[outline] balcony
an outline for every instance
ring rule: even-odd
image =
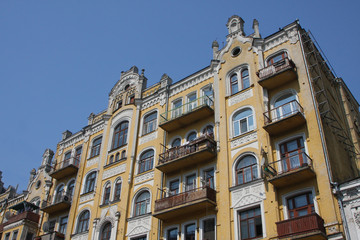
[[[284,59],[271,65],[259,70],[257,73],[259,79],[258,83],[263,87],[269,89],[273,89],[285,84],[296,79],[297,79],[296,67],[292,60],[288,59],[289,58],[284,58]]]
[[[303,109],[301,105],[295,100],[291,101],[264,113],[264,128],[269,134],[274,135],[280,134],[288,131],[297,127],[302,126],[306,122]]]
[[[214,209],[216,205],[216,191],[208,186],[196,189],[166,197],[166,193],[162,191],[162,198],[155,201],[155,210],[153,216],[162,220],[165,220],[181,216],[185,216],[188,214],[194,214],[194,212],[198,211]]]
[[[6,226],[11,224],[14,223],[21,221],[28,221],[32,222],[36,224],[40,223],[39,222],[40,215],[31,211],[27,211],[23,212],[10,216],[6,222],[0,225],[0,229],[1,229]]]
[[[60,211],[64,211],[70,209],[71,205],[72,197],[70,194],[64,193],[59,193],[52,197],[51,196],[49,201],[46,201],[44,200],[41,205],[41,210],[45,212],[51,214]]]
[[[35,237],[34,240],[64,240],[65,238],[64,234],[63,234],[59,232],[55,231],[53,232],[47,233],[43,235]]]
[[[317,213],[313,213],[308,215],[290,219],[279,222],[276,223],[277,227],[278,237],[280,239],[284,238],[295,239],[305,239],[309,240],[327,239],[324,225],[324,221]]]
[[[159,126],[166,131],[173,131],[191,124],[195,122],[206,118],[214,114],[213,105],[214,107],[213,100],[208,96],[204,96],[196,99],[170,111],[165,112],[160,115],[160,121]]]
[[[53,169],[50,173],[49,175],[57,180],[61,179],[65,177],[73,175],[77,173],[79,165],[80,160],[74,157],[69,158],[71,159],[65,160],[56,164]]]
[[[172,148],[168,150],[163,153],[159,154],[159,160],[158,164],[156,168],[165,173],[169,173],[170,172],[175,171],[181,168],[185,168],[189,166],[194,166],[194,165],[211,159],[216,156],[216,143],[210,135],[204,135],[187,144],[182,146]]]
[[[312,164],[312,160],[306,153],[302,152],[298,153],[299,152],[291,152],[287,154],[290,155],[289,156],[277,161],[271,163],[267,165],[265,165],[264,169],[265,173],[268,177],[268,181],[278,188],[292,185],[298,183],[302,182],[315,177],[315,173]]]

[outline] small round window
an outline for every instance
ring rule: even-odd
[[[231,52],[233,57],[235,57],[239,55],[241,51],[240,47],[236,47],[231,51],[233,52]]]

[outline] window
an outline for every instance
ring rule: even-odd
[[[123,150],[121,153],[121,159],[125,159],[126,157],[126,150]]]
[[[53,232],[55,228],[56,221],[55,220],[51,220],[50,222],[49,220],[49,232]]]
[[[122,184],[120,180],[118,180],[115,184],[114,199],[114,201],[120,200],[121,192],[121,188]]]
[[[117,109],[121,108],[123,104],[122,100],[121,100],[117,102],[117,108],[115,109]]]
[[[169,195],[177,195],[179,192],[179,180],[173,180],[175,181],[171,181],[169,185]]]
[[[150,133],[154,131],[155,131],[156,127],[157,117],[157,112],[152,112],[154,113],[148,114],[148,115],[144,117],[143,131],[143,135]]]
[[[5,238],[4,236],[4,240],[9,240],[10,238],[10,233],[6,233]]]
[[[259,238],[263,236],[262,228],[261,215],[260,207],[256,207],[258,208],[250,209],[245,211],[239,212],[239,216],[240,228],[241,239],[248,239]]]
[[[202,239],[211,240],[215,240],[215,220],[214,218],[210,218],[210,219],[203,220],[203,235]]]
[[[272,57],[267,60],[267,64],[268,66],[273,65],[283,60],[288,57],[287,52],[282,52]]]
[[[184,236],[185,234],[185,240],[195,240],[195,233],[196,227],[194,223],[190,224],[189,224],[185,226],[185,231]]]
[[[248,69],[244,69],[243,71],[242,69],[241,75],[242,89],[245,89],[250,87],[250,85],[249,74]]]
[[[149,150],[145,152],[140,156],[139,165],[139,169],[138,173],[142,173],[152,169],[153,167],[154,152],[153,150]]]
[[[197,106],[197,104],[196,97],[197,99],[196,93],[192,93],[188,95],[187,98],[187,111],[190,112],[194,110]]]
[[[112,227],[110,222],[107,222],[102,228],[100,236],[100,240],[110,240],[111,233],[111,229]]]
[[[150,194],[148,191],[144,191],[138,196],[137,197],[135,201],[135,216],[137,216],[145,214],[149,212],[150,210]]]
[[[305,165],[308,164],[307,159],[305,153],[303,136],[280,144],[280,148],[281,162],[282,171],[285,172],[295,169],[296,169]]]
[[[135,95],[131,95],[129,98],[129,104],[134,104],[135,102]]]
[[[129,122],[125,121],[116,126],[114,130],[114,133],[112,145],[112,149],[115,149],[126,144],[127,142],[128,127],[128,123]]]
[[[103,204],[109,204],[110,200],[111,185],[109,183],[105,186],[104,190],[103,199]]]
[[[80,147],[76,149],[74,158],[75,162],[75,166],[76,165],[78,166],[79,164],[82,151],[82,148]]]
[[[196,176],[195,174],[191,174],[193,175],[186,176],[185,188],[185,192],[186,191],[194,190],[196,187]]]
[[[66,229],[68,220],[68,216],[64,217],[63,216],[60,220],[59,227],[59,232],[64,234],[66,233]]]
[[[28,232],[26,236],[25,240],[33,240],[34,237],[34,233]]]
[[[234,137],[238,136],[254,129],[254,125],[253,114],[252,110],[249,108],[245,108],[234,115],[233,120],[233,125]]]
[[[57,189],[54,202],[55,203],[61,202],[63,197],[64,190],[64,186],[62,183]]]
[[[115,158],[115,162],[116,162],[120,161],[120,153],[116,153]]]
[[[255,157],[251,155],[246,155],[240,159],[236,166],[236,183],[237,185],[246,183],[254,180],[258,178],[257,162]]]
[[[187,141],[189,142],[195,140],[197,136],[197,133],[194,131],[190,133],[187,137]]]
[[[88,231],[89,224],[90,212],[87,210],[86,210],[80,214],[78,221],[77,231],[75,232],[79,233],[83,232]]]
[[[315,212],[314,207],[313,197],[311,192],[307,192],[287,199],[287,203],[289,215],[290,218],[293,218],[307,215],[312,213]]]
[[[109,163],[107,164],[110,164],[114,162],[114,155],[111,155],[109,159]]]
[[[231,90],[231,94],[234,94],[238,92],[239,91],[238,88],[238,78],[237,74],[233,74],[230,78]]]
[[[94,140],[92,145],[91,150],[90,158],[97,156],[100,154],[100,151],[102,139],[101,137],[99,138],[98,138]]]
[[[172,118],[174,118],[178,117],[182,115],[182,99],[180,99],[173,102]]]
[[[213,105],[213,91],[212,86],[207,86],[209,87],[206,87],[202,89],[203,97],[203,104],[205,104],[211,106]]]
[[[145,236],[140,236],[142,237],[131,238],[131,240],[147,240],[147,237]]]
[[[211,187],[209,188],[215,189],[214,182],[214,169],[212,168],[207,170],[206,169],[203,173],[203,176],[204,186]]]
[[[177,239],[178,234],[178,230],[177,228],[173,228],[168,230],[167,231],[167,238],[165,239],[170,240],[177,240],[178,238]]]
[[[213,137],[213,126],[211,125],[207,125],[203,130],[203,132],[202,130],[203,135],[207,135]]]
[[[84,193],[92,192],[94,190],[96,177],[96,173],[95,171],[91,173],[86,177],[85,185],[85,189]]]
[[[13,233],[12,240],[17,240],[18,232],[19,231],[14,231]]]
[[[175,141],[174,139],[171,145],[172,149],[174,147],[179,147],[181,144],[181,139],[180,138],[176,138]]]
[[[67,194],[68,196],[72,196],[74,191],[75,180],[72,180],[68,185],[67,190]]]
[[[250,87],[250,83],[249,72],[247,68],[243,68],[239,70],[238,70],[230,76],[230,89],[231,95],[235,94],[240,91],[246,89]],[[240,78],[240,82],[239,80]]]
[[[277,98],[275,102],[274,103],[274,110],[271,111],[273,121],[277,121],[278,120],[289,116],[298,112],[298,105],[296,101],[296,96],[292,93],[287,93],[287,94],[280,96],[282,97]]]
[[[66,153],[64,157],[63,167],[65,167],[69,165],[70,164],[71,152],[72,151],[70,151]]]

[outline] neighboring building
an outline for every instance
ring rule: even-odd
[[[344,239],[348,231],[341,218],[344,213],[336,185],[359,178],[359,106],[342,80],[334,75],[310,35],[296,21],[263,39],[260,34],[258,21],[253,22],[254,34],[244,35],[244,20],[237,16],[232,16],[226,25],[229,32],[226,45],[221,49],[215,40],[212,45],[213,57],[209,66],[174,83],[165,73],[158,83],[148,87],[144,71],[139,72],[136,66],[121,74],[120,79],[110,91],[107,109],[98,114],[91,114],[88,119],[88,125],[76,133],[64,132],[55,152],[53,163],[50,149],[44,156],[42,166],[30,181],[26,198],[34,207],[41,200],[37,239],[113,239],[143,240],[147,239],[182,240],[195,239]],[[36,191],[39,182],[42,190]]]

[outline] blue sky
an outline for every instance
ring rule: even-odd
[[[1,125],[0,145],[1,155],[0,166],[6,186],[19,184],[19,190],[25,189],[29,178],[30,169],[40,167],[43,152],[47,147],[56,150],[56,145],[61,138],[61,133],[67,129],[75,133],[87,124],[87,118],[91,112],[97,113],[106,108],[109,92],[119,78],[121,72],[135,65],[140,69],[144,69],[150,85],[159,81],[163,73],[167,73],[175,82],[210,64],[212,55],[211,42],[216,39],[222,47],[227,34],[226,21],[233,15],[238,15],[245,20],[245,32],[250,35],[253,18],[259,19],[261,36],[267,36],[299,18],[303,28],[311,30],[333,66],[338,76],[343,78],[359,101],[360,96],[357,72],[358,66],[356,58],[360,53],[358,45],[360,34],[358,11],[360,7],[359,1],[238,1],[220,1],[206,0],[191,1],[155,0],[151,1],[139,0],[127,1],[115,0],[97,1],[91,0],[31,1],[1,0],[0,5],[0,81]]]

